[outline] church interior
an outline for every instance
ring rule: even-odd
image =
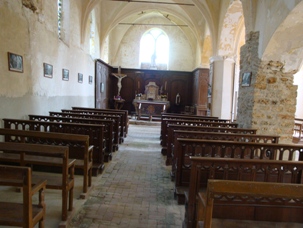
[[[219,205],[218,199],[210,199],[211,192],[207,197],[196,192],[203,185],[198,177],[194,182],[193,167],[201,167],[194,157],[214,150],[211,157],[239,158],[258,158],[249,160],[262,160],[261,164],[252,162],[251,166],[267,168],[272,161],[275,168],[266,176],[261,169],[255,174],[241,173],[238,182],[244,176],[266,182],[283,182],[271,187],[302,202],[303,198],[301,165],[303,146],[303,109],[300,105],[303,101],[303,42],[300,34],[303,29],[303,0],[107,0],[0,0],[0,80],[0,138],[0,171],[2,176],[12,172],[1,169],[1,165],[12,164],[14,160],[6,156],[13,148],[7,143],[30,142],[28,147],[14,147],[15,155],[20,154],[20,164],[48,172],[58,166],[67,170],[65,186],[54,186],[51,181],[41,184],[41,188],[62,189],[62,210],[59,214],[60,227],[84,227],[85,216],[92,216],[83,205],[92,203],[91,211],[101,205],[89,202],[92,198],[102,194],[100,182],[105,183],[104,176],[114,177],[115,169],[111,170],[112,164],[123,159],[130,143],[140,143],[135,139],[149,134],[146,128],[157,129],[157,135],[150,134],[151,139],[157,138],[159,144],[157,162],[162,162],[157,169],[165,168],[166,189],[174,189],[174,201],[173,212],[176,222],[172,222],[168,215],[165,221],[159,219],[161,211],[169,211],[168,206],[161,210],[144,227],[200,227],[211,227],[211,218],[249,220],[260,220],[265,228],[267,219],[271,222],[267,227],[277,227],[278,222],[286,227],[302,227],[303,221],[298,214],[303,212],[303,207],[295,205],[293,210],[273,206],[270,216],[256,203],[253,215],[237,216]],[[142,227],[143,217],[136,218],[136,222],[124,223],[120,221],[115,223],[90,222],[89,227]],[[73,189],[75,176],[82,200],[76,212],[69,214],[78,199],[73,200]],[[267,187],[259,185],[265,191],[249,190],[259,197],[271,197],[266,195]],[[214,227],[236,227],[234,223],[222,226],[223,220],[213,220]],[[17,225],[15,222],[3,222],[7,216],[0,216],[0,225]],[[211,183],[227,190],[229,182]],[[32,156],[39,152],[40,159],[24,160],[26,156]],[[239,206],[231,208],[238,212],[253,209]],[[289,182],[299,190],[293,195],[292,187],[285,186]],[[34,224],[43,223],[44,216],[40,215],[40,219],[34,219]],[[148,149],[153,142],[147,141],[142,150]],[[59,165],[55,161],[58,156],[65,157]],[[39,202],[38,208],[45,212],[44,203]],[[186,186],[188,190],[179,194],[178,189]],[[46,163],[45,156],[57,157]],[[140,125],[143,133],[133,133]],[[48,144],[49,148],[36,146],[41,143]],[[39,199],[43,200],[43,190],[39,190]],[[0,178],[0,186],[9,182]],[[214,160],[204,160],[220,167]],[[152,202],[148,202],[148,209],[153,208]],[[214,213],[210,206],[214,202]],[[49,226],[46,215],[45,226]],[[31,213],[32,209],[22,209]],[[207,137],[202,131],[208,131]],[[30,181],[36,181],[33,175]],[[233,189],[233,194],[240,194]],[[197,204],[196,198],[202,199]],[[11,179],[18,177],[12,174]],[[201,183],[198,187],[193,183]]]

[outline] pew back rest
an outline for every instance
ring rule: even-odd
[[[237,158],[247,160],[291,160],[289,161],[300,160],[300,162],[303,158],[303,145],[287,144],[264,143],[244,142],[239,142],[216,140],[190,139],[186,138],[178,138],[177,141],[179,149],[176,152],[177,162],[176,179],[175,186],[188,186],[190,178],[192,165],[192,161],[190,160],[190,156],[206,157],[227,158]]]
[[[10,198],[0,203],[0,225],[18,226],[30,228],[40,222],[40,227],[43,227],[43,221],[45,217],[45,212],[44,193],[46,186],[46,181],[42,181],[33,186],[31,176],[32,175],[30,167],[21,167],[0,165],[0,186],[9,186],[20,187],[23,189],[22,194],[22,202],[12,202]],[[33,197],[37,192],[39,195],[39,202],[34,204],[33,203]]]
[[[269,143],[278,143],[280,137],[275,135],[265,135],[249,134],[229,133],[213,132],[193,131],[173,130],[172,133],[173,134],[171,138],[174,139],[172,143],[168,144],[167,160],[171,156],[172,164],[172,173],[174,177],[176,172],[177,168],[183,168],[184,163],[178,167],[176,161],[180,159],[180,161],[187,161],[181,157],[177,157],[177,155],[185,155],[177,150],[181,150],[180,144],[178,142],[178,138],[200,139],[211,140],[237,141],[242,142],[246,142]]]
[[[55,176],[53,173],[49,174],[44,171],[42,176],[40,172],[34,172],[32,176],[34,181],[38,181],[42,178],[47,180],[46,188],[61,190],[62,192],[62,220],[65,221],[67,220],[67,216],[68,204],[70,210],[72,210],[73,200],[74,179],[74,175],[75,159],[69,159],[69,147],[65,146],[59,146],[36,144],[13,143],[9,142],[0,142],[0,151],[3,151],[0,154],[0,162],[6,162],[16,163],[20,165],[20,166],[37,165],[53,167],[60,167],[61,171],[61,174]]]
[[[18,130],[12,129],[0,128],[0,135],[3,135],[5,142],[24,143],[41,144],[52,145],[69,146],[69,157],[72,158],[77,159],[76,164],[76,168],[79,168],[83,170],[83,193],[87,193],[88,188],[91,184],[92,174],[92,170],[93,157],[92,159],[93,146],[89,145],[89,135],[82,135],[62,133],[46,132],[41,132],[26,130]]]
[[[259,199],[269,199],[277,204],[282,203],[280,204],[288,203],[303,202],[303,185],[301,184],[270,183],[264,182],[238,181],[222,180],[213,180],[209,179],[207,186],[206,194],[199,195],[199,201],[200,206],[199,211],[202,214],[197,219],[198,221],[203,220],[205,228],[210,228],[212,224],[212,218],[214,203],[215,199],[230,198],[246,198],[247,201],[255,202],[257,203],[263,201]]]
[[[214,179],[227,180],[260,182],[283,183],[298,184],[302,185],[302,179],[303,163],[299,161],[287,161],[271,160],[253,159],[219,158],[194,157],[190,157],[192,163],[190,184],[188,194],[188,206],[186,220],[187,227],[195,227],[196,222],[197,198],[199,192],[204,191],[207,186],[209,180]],[[249,204],[247,203],[256,204],[254,203],[260,204],[264,202],[267,204],[274,204],[269,195],[269,197],[253,201],[245,197],[222,197],[221,199],[224,203],[233,205],[238,204]],[[302,206],[303,201],[300,200],[291,205],[298,205]],[[288,205],[289,201],[283,201],[284,207]]]
[[[33,115],[29,115],[29,119],[33,121],[48,122],[70,123],[85,124],[90,124],[102,126],[104,130],[103,129],[103,134],[106,140],[106,144],[107,150],[108,151],[112,152],[113,148],[113,144],[115,139],[114,124],[114,120],[88,119],[82,118],[62,117],[49,116]],[[118,139],[118,134],[117,137]],[[116,141],[118,140],[117,138]]]
[[[129,123],[128,114],[128,110],[124,110],[106,109],[91,108],[83,107],[72,107],[72,110],[79,110],[83,111],[83,110],[92,112],[97,113],[106,113],[113,114],[111,113],[117,114],[121,114],[122,116],[122,122],[125,130],[124,131],[124,137],[126,137],[128,132]]]
[[[16,119],[12,119],[4,118],[3,120],[4,124],[4,128],[11,129],[24,130],[28,130],[46,132],[66,133],[82,135],[89,135],[89,144],[95,146],[93,147],[94,153],[93,151],[94,157],[94,162],[99,162],[103,164],[103,152],[105,143],[104,142],[104,126],[100,125],[91,124],[75,123],[62,122],[42,121],[26,120]],[[99,155],[101,156],[94,156]]]

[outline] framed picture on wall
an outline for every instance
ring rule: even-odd
[[[10,71],[13,71],[21,73],[23,72],[23,57],[20,55],[15,54],[10,52],[8,52],[8,66]]]
[[[62,69],[62,80],[67,81],[69,80],[69,70],[67,69]]]
[[[93,82],[93,76],[89,76],[88,80],[89,78],[89,84],[92,84]]]
[[[47,63],[43,63],[43,69],[44,77],[51,78],[53,77],[53,67],[52,65]]]
[[[251,74],[253,73],[249,72],[244,72],[242,75],[242,81],[241,85],[245,87],[246,87],[250,86],[251,82]]]
[[[78,81],[79,83],[83,83],[83,74],[79,73],[78,74]]]

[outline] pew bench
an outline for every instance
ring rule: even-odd
[[[80,198],[84,199],[92,185],[92,170],[93,162],[92,158],[93,146],[89,144],[89,135],[82,135],[62,133],[46,132],[41,132],[26,130],[20,130],[0,128],[0,135],[4,136],[4,142],[24,143],[52,145],[69,146],[69,157],[76,159],[75,166],[75,170],[79,169],[81,174],[83,175],[83,189]]]
[[[243,181],[223,180],[212,180],[208,180],[206,193],[198,193],[197,217],[198,225],[199,227],[210,228],[212,227],[212,221],[213,209],[217,203],[220,204],[220,200],[216,200],[219,198],[249,198],[256,203],[252,206],[257,206],[260,201],[260,206],[267,203],[261,202],[260,198],[266,199],[275,200],[274,205],[275,207],[276,205],[287,206],[284,204],[296,204],[292,202],[303,202],[303,184],[274,183],[262,182]],[[303,207],[303,205],[297,205],[299,209]],[[249,201],[248,206],[252,205],[253,203]],[[245,201],[242,205],[246,205]],[[228,204],[226,202],[226,207]]]
[[[235,141],[242,142],[246,142],[269,143],[278,143],[280,136],[274,135],[266,135],[248,134],[244,134],[228,132],[225,133],[221,132],[213,132],[197,131],[179,130],[175,130],[171,129],[173,130],[168,132],[172,134],[171,139],[173,139],[173,142],[169,142],[168,147],[168,152],[167,157],[171,156],[172,163],[171,179],[174,180],[175,174],[178,167],[176,161],[185,159],[183,157],[179,157],[176,155],[185,155],[180,151],[180,145],[178,142],[178,138],[198,139],[213,140]]]
[[[129,122],[128,115],[128,110],[124,110],[106,109],[95,108],[79,107],[72,107],[72,110],[82,110],[93,112],[97,114],[100,113],[104,113],[104,114],[108,113],[113,114],[118,114],[122,116],[123,133],[123,137],[126,138],[128,133]]]
[[[124,140],[124,126],[122,120],[122,115],[111,113],[94,112],[90,111],[80,110],[72,110],[62,109],[61,112],[49,112],[51,116],[58,116],[67,117],[69,116],[79,118],[84,118],[101,119],[105,119],[114,120],[114,124],[113,129],[115,133],[115,142],[114,142],[116,145],[121,144]],[[114,149],[118,150],[118,147]]]
[[[31,120],[13,119],[3,118],[4,128],[10,129],[27,130],[42,132],[49,132],[64,133],[80,135],[89,135],[89,144],[93,146],[93,162],[92,175],[96,176],[101,173],[104,169],[104,158],[105,148],[104,129],[104,125],[89,124],[77,123],[57,122],[37,121]],[[74,154],[72,149],[70,154],[70,158],[75,158],[75,159],[79,158],[79,153]]]
[[[161,125],[160,140],[162,139],[162,135],[164,134],[162,129],[166,128],[165,127],[165,123],[164,119],[168,120],[170,119],[174,120],[179,119],[199,120],[220,119],[217,117],[204,116],[190,115],[183,114],[169,113],[162,113],[161,116]]]
[[[0,164],[9,164],[23,166],[28,166],[39,165],[51,167],[58,167],[61,169],[61,173],[41,172],[32,171],[32,180],[33,184],[37,183],[41,180],[47,180],[46,187],[48,189],[52,189],[61,190],[62,194],[62,215],[61,217],[63,222],[67,220],[68,212],[73,210],[73,200],[74,178],[75,159],[69,159],[68,155],[69,149],[67,146],[56,146],[36,144],[13,143],[7,142],[0,142],[0,151],[3,151],[0,154]]]
[[[202,157],[229,158],[248,160],[287,160],[292,161],[296,160],[303,161],[303,145],[289,144],[266,143],[233,141],[215,140],[181,138],[177,138],[177,145],[180,149],[177,150],[176,159],[175,184],[175,196],[180,204],[184,204],[184,192],[188,190],[191,176],[192,162],[190,158],[191,156]]]
[[[163,121],[165,122],[163,130],[163,133],[161,141],[162,150],[161,153],[164,154],[165,154],[167,149],[168,135],[168,129],[169,125],[183,125],[188,126],[207,127],[228,128],[237,128],[239,124],[235,123],[230,123],[226,122],[226,120],[217,119],[201,120],[186,120],[182,119],[174,120],[170,120],[164,119]]]
[[[209,219],[210,215],[205,213],[205,193],[208,186],[208,181],[213,179],[218,180],[245,181],[253,182],[272,183],[290,184],[302,186],[302,179],[303,163],[299,161],[252,159],[220,158],[190,157],[192,163],[190,185],[186,197],[184,227],[191,228],[197,227],[198,221],[202,219]],[[278,197],[273,191],[269,197],[250,196],[230,197],[222,195],[216,196],[213,202],[214,206],[212,212],[212,217],[222,219],[247,220],[303,223],[303,202],[302,187],[297,190],[301,192],[300,198],[292,193],[296,200],[290,200],[285,197]],[[264,186],[262,190],[255,189],[255,191],[266,192],[266,188]],[[287,195],[287,191],[283,190],[283,196]],[[240,192],[241,187],[237,188]]]
[[[167,128],[166,145],[167,146],[162,147],[161,153],[165,156],[166,154],[166,165],[171,165],[172,163],[172,145],[174,141],[175,137],[174,139],[173,132],[176,130],[182,130],[191,131],[198,132],[196,131],[211,132],[228,133],[249,134],[256,134],[257,130],[256,129],[238,128],[224,127],[210,126],[212,127],[206,126],[193,126],[174,124],[168,124]]]
[[[32,183],[32,173],[30,167],[21,167],[0,165],[0,186],[11,186],[21,188],[23,189],[22,194],[22,200],[19,201],[10,199],[4,200],[0,202],[0,225],[7,226],[16,226],[29,228],[33,228],[38,223],[40,228],[44,228],[45,214],[46,209],[45,208],[44,194],[46,187],[47,180],[42,180],[38,182],[34,185]],[[34,203],[33,197],[38,195],[38,202]]]
[[[40,115],[28,115],[30,120],[38,121],[55,122],[78,123],[76,124],[93,124],[101,126],[103,126],[104,130],[104,139],[101,140],[105,139],[106,147],[105,154],[103,155],[103,159],[106,163],[112,159],[112,152],[114,152],[118,146],[119,145],[114,144],[115,141],[114,122],[113,120],[88,119],[83,118],[63,117],[48,116]]]

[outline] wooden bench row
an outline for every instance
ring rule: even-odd
[[[207,127],[211,127],[230,128],[237,128],[238,126],[238,124],[237,123],[233,123],[225,122],[228,120],[214,119],[205,119],[197,120],[177,119],[173,120],[167,119],[163,119],[164,124],[164,128],[162,128],[162,132],[161,145],[163,149],[162,150],[162,154],[165,154],[167,148],[168,132],[168,126],[172,124],[183,125],[188,126]]]
[[[229,134],[248,134],[253,135],[251,134],[256,134],[257,130],[256,129],[240,128],[222,127],[210,126],[212,127],[206,126],[193,126],[174,124],[169,124],[167,130],[168,130],[166,151],[166,165],[171,165],[172,163],[173,152],[172,149],[174,142],[175,138],[174,131],[178,130],[182,130],[196,132],[206,132],[208,133],[213,132]],[[194,135],[195,133],[191,134]],[[163,147],[162,150],[163,152]]]
[[[211,218],[247,220],[302,223],[303,219],[302,215],[303,211],[302,179],[303,163],[300,161],[285,161],[275,160],[253,159],[219,158],[191,157],[191,174],[190,187],[187,195],[184,223],[184,227],[191,228],[197,227],[198,222],[203,220],[205,227],[210,227]],[[228,180],[242,181],[233,187],[228,184],[231,182],[223,182],[219,191],[211,193],[212,189],[208,181],[213,179],[220,180]],[[250,182],[265,182],[262,184],[255,184]],[[276,189],[275,186],[278,188],[270,193],[269,189]],[[241,184],[246,181],[250,181],[246,184]],[[209,192],[204,191],[209,187]],[[292,187],[284,184],[292,184]],[[280,185],[274,185],[279,182]]]
[[[103,113],[104,114],[114,114],[121,115],[121,127],[122,125],[121,136],[122,140],[127,137],[129,124],[128,113],[128,111],[127,110],[123,110],[105,109],[92,108],[84,107],[72,107],[72,110],[79,110],[83,112],[84,113],[91,114],[95,114],[99,115]]]
[[[47,180],[46,184],[46,188],[60,190],[62,193],[62,206],[61,204],[62,212],[62,221],[67,221],[68,211],[72,211],[73,207],[73,200],[74,178],[75,159],[69,159],[69,147],[65,146],[57,146],[34,144],[27,144],[4,142],[0,142],[0,160],[1,164],[20,166],[30,166],[37,165],[46,166],[52,168],[57,167],[60,169],[60,173],[56,174],[49,172],[33,172],[31,178],[33,184],[40,183],[41,180]]]
[[[19,165],[28,165],[32,167],[35,175],[32,175],[32,180],[36,181],[37,172],[43,171],[43,177],[47,177],[48,181],[46,187],[62,190],[62,221],[66,221],[67,217],[67,211],[72,209],[73,202],[74,174],[75,170],[83,175],[83,192],[80,198],[84,198],[92,184],[92,174],[97,175],[104,169],[104,154],[108,151],[113,152],[114,148],[118,149],[118,146],[107,147],[105,134],[108,125],[103,123],[112,123],[112,128],[109,132],[113,133],[112,142],[116,144],[124,142],[122,138],[126,137],[128,129],[128,119],[127,112],[123,112],[117,113],[113,110],[115,114],[111,114],[111,110],[105,110],[103,117],[100,113],[104,111],[98,110],[98,115],[93,114],[93,108],[90,114],[80,114],[81,111],[55,113],[51,116],[30,115],[29,118],[34,120],[3,119],[5,129],[0,129],[0,136],[2,135],[4,139],[6,147],[0,153],[0,163]],[[34,147],[52,147],[56,148],[56,155],[46,155],[46,151],[37,153],[32,152],[38,148],[31,148]],[[66,160],[62,161],[58,153],[62,147],[69,149],[65,156]],[[53,179],[54,172],[60,172],[61,180],[60,182],[57,177]],[[65,172],[65,167],[67,161],[68,172]],[[13,145],[14,149],[6,146]],[[52,175],[45,175],[45,173],[52,173]],[[23,151],[17,151],[22,147]],[[23,149],[30,147],[30,150]],[[123,128],[121,123],[123,118]],[[62,115],[57,117],[53,115]],[[67,178],[65,181],[61,178]]]
[[[4,137],[5,142],[23,143],[32,144],[41,144],[50,145],[69,146],[69,158],[76,159],[75,163],[75,167],[76,171],[79,170],[78,172],[83,175],[83,188],[82,193],[80,197],[85,198],[87,193],[89,189],[92,185],[92,178],[93,156],[92,154],[93,150],[93,146],[89,144],[89,136],[87,135],[69,134],[65,133],[45,132],[40,132],[28,130],[18,130],[12,129],[0,128],[0,135]]]
[[[303,185],[301,184],[276,183],[243,181],[217,180],[208,180],[207,188],[206,193],[198,193],[197,212],[197,219],[199,227],[210,228],[212,227],[213,210],[216,210],[217,205],[221,203],[216,199],[225,197],[226,198],[251,198],[255,201],[261,201],[257,199],[269,199],[276,202],[272,202],[277,206],[286,206],[285,201],[289,205],[296,207],[296,201],[301,212],[302,210],[302,203],[301,206],[298,202],[303,202]],[[268,209],[274,213],[279,213],[272,208]],[[252,202],[250,202],[245,205],[252,205]],[[253,206],[257,207],[258,202]],[[289,206],[288,208],[285,210],[289,210]],[[284,209],[282,209],[284,215]],[[259,206],[262,207],[262,204]],[[290,216],[289,214],[286,216]]]
[[[16,226],[28,228],[32,228],[38,223],[40,228],[44,228],[45,214],[45,210],[44,192],[46,188],[47,180],[42,180],[33,185],[32,180],[32,173],[30,167],[22,167],[8,166],[0,165],[0,186],[10,186],[22,188],[22,197],[20,201],[16,201],[14,202],[5,200],[0,202],[0,225],[7,226]],[[38,202],[34,204],[34,198],[38,194]]]

